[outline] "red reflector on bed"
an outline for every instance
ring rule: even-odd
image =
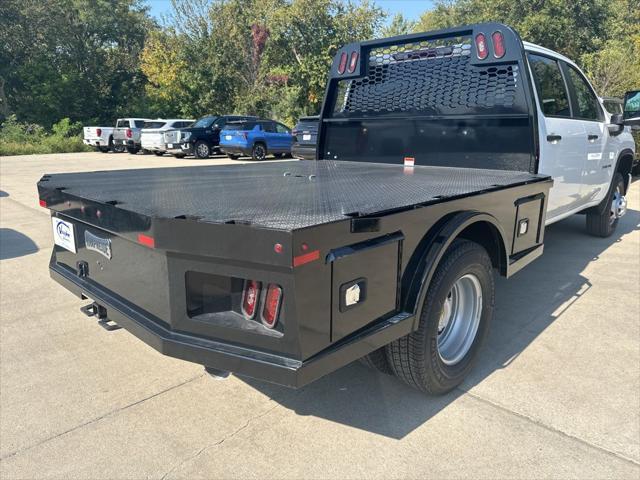
[[[138,234],[138,241],[139,243],[148,247],[153,248],[155,247],[155,243],[154,238],[143,234]]]
[[[47,208],[47,204],[45,200],[40,199],[39,201],[39,205],[44,208]]]
[[[293,260],[293,266],[295,267],[320,259],[320,254],[319,250],[315,250],[308,253],[294,257]]]

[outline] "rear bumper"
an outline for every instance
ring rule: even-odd
[[[164,144],[152,144],[142,143],[141,146],[144,149],[150,151],[162,151],[162,152],[166,151]]]
[[[294,157],[305,160],[316,160],[316,145],[306,145],[294,144],[291,149],[291,152]]]
[[[374,324],[342,340],[304,361],[209,339],[172,330],[144,311],[116,296],[93,281],[78,276],[67,268],[56,263],[54,254],[50,263],[50,274],[53,279],[80,298],[89,298],[106,309],[108,318],[131,333],[150,346],[165,355],[293,388],[299,388],[357,359],[411,331],[414,315],[402,313]]]
[[[103,142],[102,143],[100,139],[84,139],[83,142],[85,144],[94,147],[107,146],[107,144]]]
[[[243,155],[247,155],[247,156],[252,154],[252,150],[250,146],[244,145],[221,145],[220,148],[221,152],[227,154]]]
[[[165,144],[167,153],[174,154],[193,155],[193,145],[190,143],[175,143],[171,144]]]
[[[114,139],[113,141],[114,145],[122,145],[128,148],[136,148],[141,147],[140,143],[132,139]]]

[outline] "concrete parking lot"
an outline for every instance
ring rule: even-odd
[[[294,478],[640,478],[640,180],[631,185],[628,212],[610,239],[587,237],[582,216],[576,216],[547,228],[545,255],[510,280],[498,279],[496,318],[478,367],[461,387],[445,397],[428,398],[393,379],[354,363],[298,391],[234,376],[218,382],[205,374],[202,367],[162,356],[123,330],[108,333],[78,311],[82,302],[50,279],[47,270],[52,241],[48,211],[39,207],[35,184],[43,173],[226,163],[226,157],[206,161],[138,155],[89,153],[0,158],[0,477],[4,479],[41,478]]]

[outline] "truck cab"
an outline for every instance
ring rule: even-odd
[[[625,186],[609,210],[614,220],[624,213],[627,205],[623,195],[628,186],[635,146],[629,127],[610,124],[611,115],[605,111],[595,91],[579,67],[567,57],[540,46],[523,41],[529,68],[529,73],[533,79],[540,150],[538,171],[554,177],[554,185],[551,189],[547,214],[547,224],[551,224],[575,213],[584,212],[589,216],[598,213],[587,209],[600,205],[609,192],[615,177],[619,174]],[[604,229],[600,234],[609,233],[610,229]]]

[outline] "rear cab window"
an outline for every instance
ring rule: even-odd
[[[565,82],[558,61],[544,56],[532,53],[528,53],[528,58],[535,84],[540,107],[545,116],[571,118],[571,111],[569,98]]]
[[[124,120],[122,119],[117,121],[116,128],[128,128],[130,127],[129,120]]]

